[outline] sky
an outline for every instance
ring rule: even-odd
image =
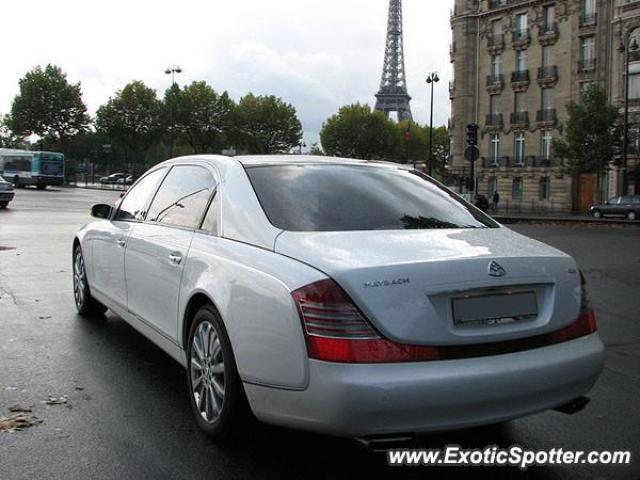
[[[164,0],[110,0],[106,2],[83,0],[2,0],[2,37],[5,43],[0,64],[0,114],[10,112],[12,99],[18,92],[18,80],[35,65],[57,64],[66,72],[71,83],[81,82],[85,101],[91,114],[129,81],[142,80],[162,95],[172,80],[164,72],[168,66],[178,65],[184,70],[176,79],[181,84],[204,79],[218,91],[227,91],[237,100],[246,93],[277,95],[295,107],[304,129],[306,143],[318,142],[322,123],[342,106],[357,102],[374,104],[381,77],[389,0],[185,0],[169,2]],[[405,51],[408,86],[414,118],[419,123],[428,123],[430,93],[424,79],[430,71],[437,71],[441,79],[434,91],[434,126],[445,124],[450,114],[448,82],[451,77],[448,48],[451,38],[449,18],[453,0],[404,0]]]

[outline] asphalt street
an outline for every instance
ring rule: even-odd
[[[555,246],[575,256],[586,274],[607,351],[605,371],[591,394],[592,401],[585,411],[572,416],[548,412],[498,426],[426,436],[410,446],[436,448],[451,444],[479,448],[495,444],[506,447],[515,444],[532,449],[631,450],[634,463],[630,466],[559,466],[537,467],[524,471],[512,468],[429,469],[420,467],[386,467],[386,455],[369,451],[352,441],[296,432],[259,424],[253,425],[237,441],[225,446],[216,445],[199,433],[191,416],[185,373],[176,363],[120,319],[109,313],[106,318],[87,321],[77,316],[73,301],[71,275],[71,244],[74,232],[89,220],[88,209],[94,203],[114,202],[119,193],[78,189],[26,190],[19,190],[9,210],[0,210],[0,417],[7,415],[10,404],[29,406],[44,423],[15,433],[0,432],[0,480],[47,478],[83,479],[208,478],[220,479],[395,478],[427,478],[640,479],[640,232],[640,228],[621,226],[544,225],[516,225],[514,229]],[[67,397],[67,404],[49,405],[42,403],[49,395]]]

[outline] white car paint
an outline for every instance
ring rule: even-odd
[[[419,432],[491,423],[556,407],[588,392],[602,370],[603,346],[597,334],[540,348],[478,358],[376,365],[349,365],[309,359],[301,318],[291,293],[314,282],[331,278],[339,283],[378,331],[391,340],[413,345],[474,345],[542,335],[565,327],[577,317],[581,299],[580,277],[575,262],[566,254],[503,228],[320,233],[286,232],[270,224],[244,169],[262,162],[334,163],[394,169],[400,166],[341,159],[300,157],[236,158],[201,156],[167,161],[159,167],[194,163],[209,168],[219,182],[215,204],[219,218],[216,232],[168,227],[146,222],[98,221],[85,226],[76,236],[85,256],[88,279],[93,295],[186,367],[185,342],[191,300],[204,295],[218,310],[230,338],[239,373],[253,411],[260,419],[278,424],[343,435],[360,436],[406,431]],[[528,285],[538,293],[538,318],[527,322],[457,329],[451,323],[451,299],[470,290]],[[496,259],[509,274],[503,278],[487,276],[487,264]],[[180,253],[180,263],[169,260],[174,253]]]

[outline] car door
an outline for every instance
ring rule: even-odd
[[[195,230],[200,227],[205,208],[217,184],[214,174],[209,168],[203,165],[191,165],[183,164],[172,167],[160,186],[150,206],[145,222],[135,225],[130,235],[125,256],[125,275],[128,292],[128,310],[137,317],[171,340],[177,340],[178,303],[181,279],[190,246]]]
[[[124,271],[124,260],[126,243],[133,226],[142,221],[150,201],[160,181],[166,172],[166,168],[160,168],[149,173],[130,189],[119,204],[114,215],[110,221],[101,222],[95,230],[91,244],[92,249],[91,253],[93,272],[90,283],[94,289],[122,307],[126,307],[127,299]]]
[[[614,197],[608,200],[608,201],[605,208],[604,209],[605,214],[610,215],[619,215],[621,214],[620,205],[621,197],[617,196],[619,197]]]

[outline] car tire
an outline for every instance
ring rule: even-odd
[[[638,217],[636,212],[634,211],[628,211],[626,215],[627,220],[632,221],[638,220],[637,219]]]
[[[47,187],[47,185],[39,184],[37,186],[38,191],[39,190],[45,190]]]
[[[204,433],[214,440],[224,440],[234,435],[250,416],[248,404],[242,383],[238,373],[230,341],[220,317],[212,306],[206,305],[199,309],[195,315],[190,329],[187,348],[187,379],[190,401],[197,424]]]
[[[601,219],[603,216],[601,211],[599,210],[593,210],[592,212],[592,216],[597,219]]]
[[[4,209],[8,206],[8,202],[0,202],[0,209]]]
[[[77,310],[80,315],[84,317],[89,317],[103,314],[108,309],[92,297],[86,276],[86,272],[84,260],[81,247],[77,245],[74,251],[73,262],[73,276],[74,298]]]

